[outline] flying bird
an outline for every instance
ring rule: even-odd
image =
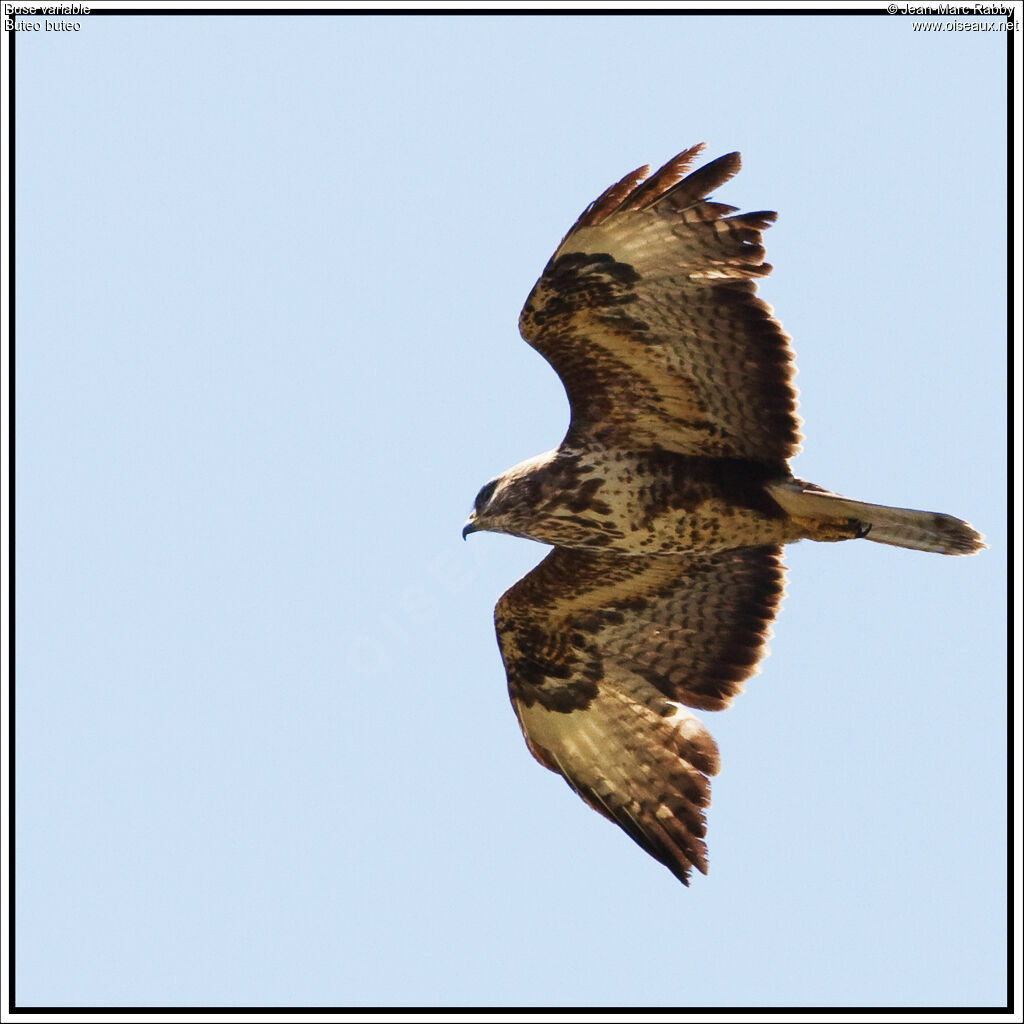
[[[462,535],[489,529],[554,546],[542,562],[502,596],[495,609],[496,630],[513,706],[528,748],[540,764],[561,775],[589,806],[621,827],[641,847],[687,885],[692,868],[707,873],[705,809],[720,757],[714,740],[692,711],[725,709],[755,671],[783,591],[782,545],[804,539],[830,542],[856,539],[951,555],[970,555],[985,545],[972,526],[950,515],[867,504],[795,478],[787,465],[800,443],[791,341],[756,291],[755,280],[769,274],[761,233],[777,218],[774,212],[741,213],[708,197],[740,170],[738,152],[721,157],[690,173],[703,144],[678,154],[651,177],[646,166],[627,175],[590,204],[565,236],[526,301],[519,323],[521,334],[549,362],[564,383],[572,415],[560,446],[514,467],[481,487]]]

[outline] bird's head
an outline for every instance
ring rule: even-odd
[[[546,492],[555,484],[547,479],[545,471],[552,459],[552,454],[548,453],[518,465],[485,484],[477,494],[472,511],[462,530],[464,540],[470,533],[482,531],[506,533],[518,536],[531,536],[529,525],[543,505]]]
[[[475,498],[473,508],[462,530],[463,539],[467,538],[469,534],[480,531],[491,530],[504,533],[501,527],[501,497],[507,488],[506,474],[491,480],[482,487]],[[497,493],[502,490],[502,495]]]

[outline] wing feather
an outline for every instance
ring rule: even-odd
[[[770,273],[760,233],[776,219],[771,211],[737,213],[735,208],[706,198],[740,169],[740,155],[730,153],[686,175],[702,146],[684,151],[649,178],[644,167],[626,176],[587,208],[563,240],[527,300],[520,319],[522,336],[549,361],[564,383],[572,410],[568,443],[671,450],[686,454],[755,458],[773,462],[794,455],[800,443],[790,342],[768,305],[756,296],[755,279]]]
[[[715,710],[726,707],[755,670],[783,590],[783,572],[777,548],[740,549],[712,555],[680,555],[624,558],[595,552],[555,548],[544,561],[503,596],[495,609],[496,631],[508,678],[510,695],[529,749],[542,764],[561,775],[587,804],[620,826],[632,839],[686,883],[692,867],[706,872],[704,809],[710,797],[709,777],[718,771],[718,749],[703,724],[682,705]]]

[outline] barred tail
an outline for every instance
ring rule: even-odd
[[[947,514],[877,505],[846,498],[800,481],[792,481],[788,483],[771,485],[769,489],[780,506],[792,516],[827,524],[855,520],[863,527],[859,536],[875,542],[911,549],[954,555],[972,554],[985,547],[982,536],[966,522]]]

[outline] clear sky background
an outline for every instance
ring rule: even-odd
[[[911,16],[91,17],[75,32],[17,38],[17,661],[17,995],[20,1005],[532,1005],[745,1006],[1000,1005],[1005,998],[1006,698],[1006,45],[1003,33],[914,33]],[[795,340],[806,439],[797,474],[860,499],[951,512],[975,523],[992,547],[973,559],[946,558],[862,543],[789,547],[789,589],[768,660],[731,711],[703,715],[722,748],[709,819],[710,871],[687,889],[529,757],[510,707],[491,620],[496,598],[545,553],[536,543],[460,530],[478,487],[506,467],[559,443],[568,411],[558,378],[516,333],[520,305],[561,236],[589,200],[626,172],[704,139],[710,157],[739,148],[744,170],[716,195],[742,208],[780,211],[766,241],[775,272],[760,288]]]

